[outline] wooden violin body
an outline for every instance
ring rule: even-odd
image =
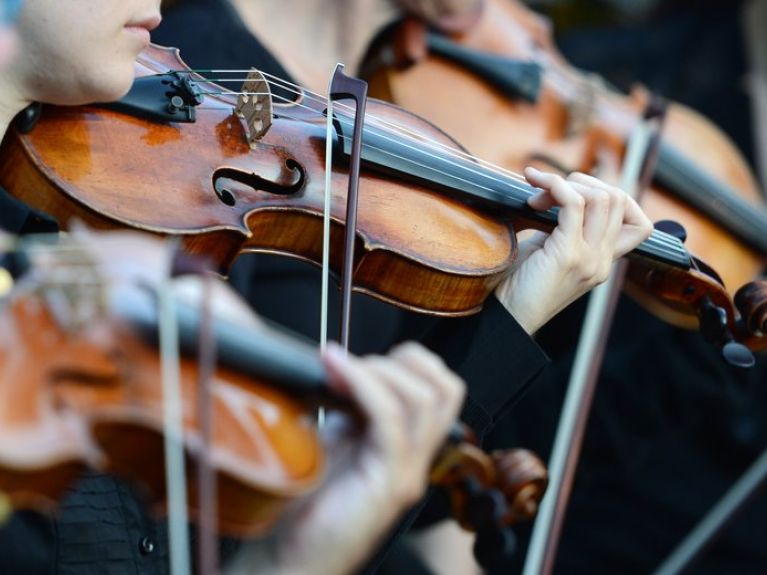
[[[633,127],[640,121],[649,95],[639,87],[629,97],[610,90],[599,79],[572,68],[555,48],[547,22],[517,2],[488,0],[475,27],[444,39],[428,34],[421,23],[408,21],[390,42],[381,46],[368,66],[371,94],[416,112],[443,128],[473,153],[503,167],[517,171],[531,164],[568,171],[592,171],[603,150],[621,158]],[[661,162],[681,156],[690,161],[671,168],[688,193],[684,196],[658,176],[641,198],[641,206],[652,220],[675,220],[687,230],[686,247],[713,267],[732,294],[763,271],[767,252],[767,228],[763,201],[756,180],[742,156],[726,136],[710,122],[687,107],[671,103],[663,126]],[[645,278],[640,270],[631,283],[631,293],[662,318],[677,325],[693,329],[698,323],[695,312],[669,303],[642,285]],[[511,74],[514,63],[534,63],[540,66],[540,86],[535,99],[509,94],[481,73]],[[727,198],[707,197],[697,180],[709,178],[737,193],[732,219],[736,227],[726,225]],[[438,98],[423,86],[442,86]],[[476,57],[482,60],[479,73],[472,67]],[[696,170],[684,173],[691,163]]]
[[[275,106],[276,116],[268,133],[251,149],[247,143],[244,122],[233,113],[234,96],[208,95],[193,124],[159,123],[96,107],[45,107],[40,121],[28,135],[10,134],[3,149],[0,184],[23,201],[54,216],[65,225],[73,216],[98,229],[127,226],[158,233],[181,235],[188,251],[214,259],[223,270],[242,251],[265,251],[320,262],[325,169],[325,102],[309,100]],[[515,253],[514,235],[508,224],[421,186],[366,171],[361,174],[354,288],[410,309],[448,315],[475,313],[509,268]],[[333,174],[331,268],[340,270],[347,172],[341,165]],[[430,124],[393,106],[371,100],[367,112],[383,121],[397,122],[432,139],[456,145]],[[140,75],[183,68],[176,51],[152,47],[144,53],[137,64]],[[247,185],[224,177],[233,170],[255,183]],[[227,205],[214,186],[226,187],[234,204]],[[207,91],[220,94],[221,88],[200,80]]]
[[[163,408],[160,361],[156,350],[116,317],[98,317],[86,328],[71,329],[56,318],[44,299],[34,295],[14,298],[0,316],[3,327],[0,348],[0,390],[5,398],[0,416],[0,485],[16,507],[50,507],[87,467],[115,473],[138,483],[161,508],[166,497],[164,457]],[[240,536],[264,533],[277,519],[286,503],[314,489],[324,476],[325,455],[312,420],[303,404],[274,388],[230,370],[218,368],[211,384],[213,429],[209,457],[215,473],[219,532]],[[179,366],[184,433],[183,446],[189,464],[197,460],[203,447],[197,409],[198,367],[195,359],[184,358]],[[187,475],[190,508],[194,514],[198,501],[196,474]]]

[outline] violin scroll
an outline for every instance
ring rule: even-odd
[[[767,279],[760,279],[746,284],[739,289],[735,295],[735,304],[742,316],[744,325],[750,333],[761,334],[767,332]]]
[[[431,483],[445,489],[450,501],[453,516],[464,529],[476,533],[474,555],[480,565],[487,570],[500,565],[513,554],[516,545],[511,526],[534,517],[547,486],[548,474],[544,465],[537,456],[527,450],[515,449],[497,451],[490,455],[468,442],[465,437],[462,441],[453,436],[450,443],[444,448],[432,470]]]
[[[510,502],[507,520],[509,524],[533,519],[537,513],[539,505],[548,485],[548,471],[539,458],[530,451],[522,449],[511,449],[509,450],[496,451],[491,454],[498,472],[498,481],[499,489],[504,493],[506,500]]]

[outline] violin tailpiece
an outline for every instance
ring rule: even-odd
[[[267,133],[272,123],[272,98],[268,82],[260,71],[252,69],[249,73],[241,89],[235,111],[238,116],[246,121],[248,133],[248,142],[251,148]]]

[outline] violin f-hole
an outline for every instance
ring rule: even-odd
[[[283,183],[266,179],[253,172],[248,172],[235,168],[228,167],[215,169],[212,178],[213,188],[218,198],[225,204],[229,206],[236,205],[237,200],[234,194],[226,185],[227,180],[242,184],[256,191],[263,191],[271,194],[288,196],[297,193],[304,187],[306,180],[306,171],[295,159],[289,158],[285,162],[284,166],[293,178],[293,182]]]

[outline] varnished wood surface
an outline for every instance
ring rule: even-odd
[[[100,228],[128,226],[163,234],[180,234],[190,252],[205,253],[225,269],[241,250],[277,252],[316,262],[321,251],[320,222],[324,189],[324,119],[321,101],[312,108],[283,104],[268,134],[251,150],[246,141],[242,123],[232,112],[230,96],[208,96],[194,124],[158,124],[95,107],[66,108],[46,107],[38,125],[29,135],[10,134],[3,147],[0,183],[19,198],[66,223],[74,216]],[[360,247],[355,264],[355,288],[405,307],[440,314],[473,313],[506,273],[515,253],[514,236],[507,224],[418,185],[391,180],[364,170],[361,179],[357,237]],[[218,168],[232,168],[280,184],[295,183],[298,174],[285,166],[289,159],[302,166],[306,181],[297,193],[285,196],[257,190],[236,182],[228,182],[236,201],[234,206],[225,205],[213,190],[213,177]],[[430,139],[447,141],[442,132],[416,117],[382,103],[369,102],[368,116],[402,124]],[[332,176],[332,218],[338,230],[344,222],[347,171],[339,167]],[[144,73],[182,66],[171,53],[154,47],[143,54],[137,66]],[[333,241],[335,270],[340,262],[339,241]],[[207,84],[204,89],[221,90]]]
[[[567,170],[591,171],[600,149],[620,157],[623,153],[626,140],[641,114],[647,94],[639,88],[629,97],[600,89],[589,94],[583,73],[571,68],[554,46],[547,22],[517,2],[487,1],[478,24],[464,33],[451,36],[460,46],[506,57],[543,62],[543,84],[539,102],[534,104],[512,99],[456,64],[435,55],[422,54],[411,48],[412,61],[407,61],[407,53],[399,66],[379,67],[370,79],[371,95],[391,101],[420,115],[439,126],[477,155],[507,169],[518,172],[525,166],[550,159],[550,166],[560,166]],[[671,192],[655,185],[641,198],[642,207],[652,220],[672,219],[682,224],[688,232],[686,247],[717,271],[731,295],[741,286],[755,278],[765,267],[767,255],[756,253],[714,221],[675,197]],[[732,142],[708,120],[685,106],[671,104],[662,137],[717,179],[727,184],[756,206],[765,206],[756,181],[744,159]],[[651,311],[679,326],[693,328],[697,325],[696,309],[681,311],[677,305],[666,307],[660,294],[645,294],[640,300],[645,304],[654,299]],[[590,122],[574,133],[576,101],[580,99]],[[413,44],[413,39],[399,38],[403,45]],[[427,90],[427,86],[440,86],[439,92]]]

